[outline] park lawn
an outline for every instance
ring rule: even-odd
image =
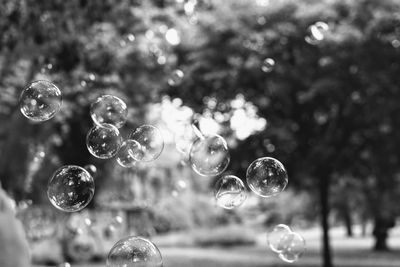
[[[262,243],[264,239],[265,235],[260,235],[260,239],[256,246],[234,247],[230,248],[214,247],[203,248],[195,247],[178,247],[170,246],[166,247],[160,246],[160,249],[163,255],[164,267],[275,267],[288,266],[311,267],[321,266],[320,240],[318,229],[303,231],[302,233],[307,242],[307,250],[305,254],[298,262],[291,264],[283,262]],[[360,237],[358,236],[351,238],[346,237],[342,229],[338,228],[331,230],[332,242],[332,246],[334,250],[334,262],[336,267],[400,267],[400,227],[393,230],[390,236],[389,243],[392,249],[392,251],[380,253],[372,251],[373,239],[370,237]],[[98,264],[73,264],[72,267],[98,267],[105,266],[105,262]]]

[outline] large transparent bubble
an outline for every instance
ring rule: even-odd
[[[119,165],[126,168],[131,167],[133,167],[137,161],[139,161],[143,158],[144,154],[140,144],[135,140],[130,139],[123,142],[119,151],[117,155],[117,161]]]
[[[24,89],[20,96],[19,101],[20,110],[25,117],[33,121],[40,122],[48,120],[54,117],[59,111],[62,105],[62,98],[61,91],[52,83],[48,81],[40,80],[31,83]]]
[[[119,98],[115,96],[109,95],[103,95],[98,97],[96,101],[91,104],[90,113],[93,120],[96,124],[102,124],[107,123],[115,126],[120,129],[125,123],[127,119],[128,111],[127,106],[124,101]]]
[[[119,130],[114,126],[110,124],[103,124],[101,125],[94,125],[89,131],[86,138],[86,144],[89,151],[92,155],[98,158],[102,159],[106,159],[111,158],[117,154],[120,148],[122,143],[122,139],[120,135]]]
[[[268,244],[270,248],[273,252],[279,253],[283,251],[285,249],[282,242],[286,235],[292,232],[289,226],[288,226],[284,224],[280,224],[276,226],[267,234],[267,238]]]
[[[280,242],[280,246],[282,250],[279,254],[279,258],[286,262],[291,263],[292,263],[298,260],[304,253],[306,249],[306,246],[304,238],[299,234],[294,232],[290,232],[283,237]]]
[[[217,204],[221,207],[227,209],[232,209],[237,207],[243,204],[247,197],[245,188],[244,184],[241,179],[235,176],[231,175],[227,175],[219,179],[215,185],[214,193],[216,200]]]
[[[87,206],[93,198],[95,189],[94,181],[91,175],[84,168],[73,165],[68,165],[62,167],[55,171],[48,183],[47,194],[50,201],[57,209],[67,212],[75,212],[81,210]]]
[[[248,185],[253,192],[262,197],[269,197],[277,195],[284,190],[288,183],[288,176],[286,171],[282,163],[275,159],[270,157],[264,157],[256,160],[251,163],[247,170],[246,178]]]
[[[146,239],[139,237],[128,237],[119,241],[113,246],[108,255],[107,260],[107,267],[163,267],[162,257],[159,250],[153,243]]]
[[[220,174],[226,169],[229,164],[230,160],[230,156],[227,144],[224,138],[218,135],[212,135],[210,136],[202,137],[195,140],[191,147],[190,152],[189,159],[191,166],[194,171],[200,175],[205,176],[215,176]]]
[[[129,135],[129,139],[137,141],[140,144],[143,155],[140,161],[148,162],[154,160],[158,158],[162,152],[164,148],[164,140],[161,131],[157,128],[151,125],[143,125],[139,127]]]

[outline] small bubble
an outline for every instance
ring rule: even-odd
[[[184,74],[182,70],[178,69],[175,69],[171,74],[168,80],[168,84],[171,86],[178,86],[182,83],[184,76]]]
[[[238,207],[243,204],[247,197],[245,187],[243,182],[237,177],[232,175],[228,175],[219,179],[215,185],[214,194],[216,200],[218,205],[223,208],[228,209],[232,209]]]
[[[309,26],[307,30],[307,36],[305,37],[305,41],[310,44],[312,45],[316,45],[318,44],[325,39],[325,36],[329,29],[329,25],[324,22],[319,21],[314,24]]]
[[[272,72],[274,68],[275,64],[275,61],[271,58],[266,58],[263,62],[261,68],[262,71],[266,73]]]

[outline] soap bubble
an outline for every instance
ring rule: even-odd
[[[232,209],[237,207],[243,204],[247,197],[245,188],[244,184],[241,179],[232,175],[228,175],[223,177],[218,180],[215,186],[214,194],[218,205],[223,208],[228,209]]]
[[[224,138],[218,135],[212,135],[205,137],[196,139],[192,145],[190,151],[190,156],[189,160],[191,164],[193,170],[200,175],[205,176],[215,176],[221,174],[227,167],[230,161],[230,156],[227,144]]]
[[[286,262],[291,263],[295,262],[296,261],[304,254],[306,247],[305,241],[303,237],[297,233],[293,232],[290,232],[285,235],[281,240],[280,245],[281,246],[283,250],[279,253],[279,258]]]
[[[84,169],[87,170],[92,177],[95,178],[96,174],[97,174],[97,170],[96,166],[95,166],[92,164],[88,164],[84,166]]]
[[[266,58],[262,63],[261,69],[262,71],[267,73],[272,72],[272,69],[273,71],[275,65],[275,61],[271,58]]]
[[[117,163],[123,167],[130,167],[134,166],[136,161],[140,161],[144,156],[141,146],[136,140],[127,140],[122,143],[122,144],[120,149],[117,155]]]
[[[283,244],[282,242],[286,235],[292,232],[289,226],[288,226],[284,224],[280,224],[276,226],[267,234],[267,238],[268,244],[270,248],[273,252],[280,253],[284,250]]]
[[[91,128],[88,133],[86,139],[86,144],[89,151],[92,155],[98,158],[103,159],[107,159],[112,157],[116,155],[121,147],[122,141],[119,131],[116,127],[110,124],[104,124],[100,125],[96,125]]]
[[[309,26],[307,30],[307,36],[305,37],[305,41],[310,44],[312,45],[316,45],[320,43],[323,39],[324,40],[326,32],[329,30],[329,25],[324,22],[317,22],[314,24]]]
[[[128,111],[127,106],[124,101],[119,98],[115,96],[109,95],[103,95],[98,97],[96,101],[91,104],[90,113],[93,121],[97,124],[105,124],[103,123],[111,124],[117,127],[117,128],[121,128],[125,123],[127,119]]]
[[[78,166],[72,165],[68,165],[62,167],[55,171],[48,184],[47,194],[50,201],[56,208],[66,212],[75,212],[81,210],[87,206],[93,197],[95,189],[94,181],[91,175],[84,169]]]
[[[122,239],[115,244],[110,251],[107,258],[107,267],[161,267],[163,266],[161,253],[157,247],[152,243],[148,240],[140,237],[132,237],[134,236]]]
[[[141,157],[140,161],[148,162],[157,159],[160,155],[164,148],[164,140],[160,130],[152,125],[142,125],[136,129],[129,135],[129,139],[137,141],[141,147],[141,156],[139,152],[132,156],[140,158]]]
[[[40,122],[48,120],[54,117],[59,111],[61,107],[62,103],[62,98],[61,91],[53,83],[42,80],[31,82],[25,89],[24,89],[20,96],[19,101],[20,109],[23,115],[27,118],[33,121]]]
[[[273,158],[268,157],[264,157],[256,160],[251,163],[247,170],[246,178],[248,185],[253,192],[262,197],[269,197],[277,195],[284,190],[288,183],[288,176],[286,171],[282,163],[277,160]]]
[[[184,76],[183,70],[177,69],[173,71],[168,79],[168,84],[171,86],[178,86],[182,83]]]

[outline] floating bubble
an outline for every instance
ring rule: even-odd
[[[139,127],[129,135],[129,139],[137,141],[140,145],[141,149],[140,151],[136,150],[132,156],[134,157],[141,158],[140,161],[148,162],[157,159],[160,155],[164,148],[164,140],[160,130],[152,125],[143,125]],[[142,153],[142,155],[139,154]]]
[[[136,140],[127,140],[122,143],[122,144],[120,149],[117,155],[117,161],[119,165],[126,168],[135,166],[136,161],[142,160],[144,156],[141,146]]]
[[[286,235],[292,232],[289,226],[288,226],[284,224],[278,224],[280,225],[276,225],[267,235],[267,238],[268,244],[270,248],[273,252],[280,253],[284,250],[284,247],[282,246],[282,242]]]
[[[173,71],[168,79],[168,84],[171,86],[178,86],[182,83],[184,76],[183,70],[177,69]]]
[[[312,45],[316,45],[323,41],[325,37],[325,35],[329,29],[329,25],[324,22],[316,22],[316,23],[308,27],[307,32],[307,36],[305,37],[305,41],[308,43]]]
[[[294,232],[289,232],[291,233],[288,233],[282,238],[280,242],[280,246],[283,250],[279,253],[279,258],[286,262],[291,263],[292,263],[298,260],[304,254],[306,247],[305,241],[303,237],[299,234]]]
[[[88,171],[90,175],[94,178],[95,177],[97,173],[97,169],[96,166],[95,166],[92,164],[87,164],[89,165],[85,165],[84,168],[84,169]]]
[[[247,182],[251,190],[258,195],[262,197],[269,197],[277,195],[284,190],[288,183],[288,176],[286,171],[282,163],[277,160],[273,158],[268,157],[264,157],[256,160],[251,163],[247,170],[246,177]]]
[[[67,262],[63,263],[62,263],[57,266],[59,267],[71,267],[71,264]]]
[[[62,98],[61,91],[53,83],[42,80],[31,82],[25,89],[24,89],[20,96],[19,101],[20,109],[23,115],[27,118],[33,121],[40,122],[48,120],[54,117],[59,111],[61,107],[62,103]]]
[[[210,136],[199,138],[193,143],[190,150],[189,159],[191,166],[194,171],[200,175],[205,176],[215,176],[221,174],[227,167],[230,161],[230,156],[227,144],[224,138],[218,135],[210,135]]]
[[[93,121],[97,124],[111,124],[117,127],[117,128],[121,128],[125,123],[127,119],[128,111],[127,106],[124,101],[119,98],[115,96],[109,95],[103,95],[98,97],[96,101],[91,104],[90,113]]]
[[[266,58],[262,63],[261,70],[266,73],[272,72],[274,68],[275,64],[275,61],[271,58]]]
[[[107,267],[163,267],[162,257],[160,252],[158,248],[152,243],[148,240],[140,237],[129,237],[122,239],[115,244],[110,251],[107,258]]]
[[[91,128],[88,133],[86,139],[86,144],[89,151],[92,155],[98,158],[103,159],[107,159],[112,157],[116,155],[121,147],[122,141],[119,131],[114,125],[108,124],[104,124],[100,125],[96,125]]]
[[[87,206],[94,196],[95,187],[93,178],[86,170],[78,166],[72,165],[68,165],[62,167],[55,171],[55,172],[49,181],[47,190],[47,194],[50,201],[57,209],[67,212],[75,212],[81,210]]]
[[[232,209],[237,207],[243,204],[247,197],[245,188],[244,184],[241,179],[232,175],[228,175],[223,177],[218,180],[215,186],[214,194],[218,205],[223,208],[228,209]]]

